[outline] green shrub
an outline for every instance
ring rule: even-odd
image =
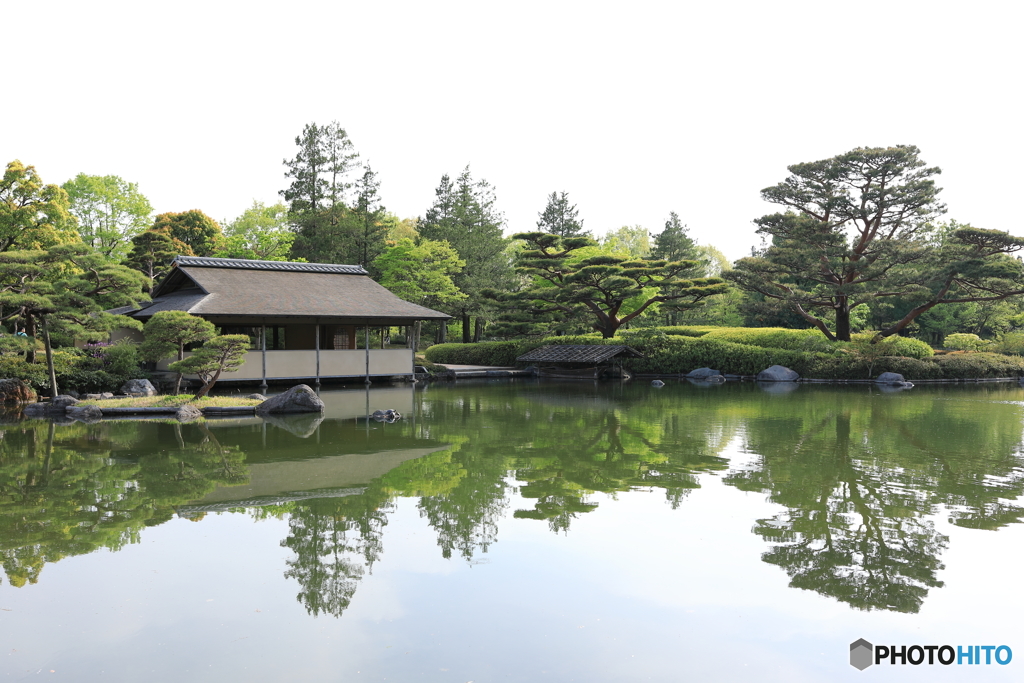
[[[445,364],[509,366],[515,365],[515,359],[526,351],[520,351],[523,342],[509,341],[503,342],[483,342],[466,344],[456,343],[447,343],[433,345],[424,352],[424,357],[432,363]]]
[[[969,351],[979,351],[990,343],[981,339],[977,334],[963,333],[954,333],[945,337],[944,343],[944,347],[952,350]]]
[[[1010,355],[1024,355],[1024,333],[1020,332],[1008,332],[1001,336],[999,340],[993,344],[988,350],[998,353]]]

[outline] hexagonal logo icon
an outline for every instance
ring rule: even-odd
[[[862,671],[873,664],[873,644],[862,638],[850,644],[850,664],[856,668]]]

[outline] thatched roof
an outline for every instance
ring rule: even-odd
[[[195,315],[223,318],[293,318],[297,317],[342,318],[364,324],[407,324],[413,320],[449,319],[448,315],[402,300],[372,280],[362,267],[349,265],[260,261],[179,256],[175,260],[171,271],[153,292],[153,302],[134,313],[134,317],[145,319],[160,311],[183,310]]]
[[[631,357],[643,357],[643,355],[630,347],[615,345],[549,345],[529,352],[517,358],[517,362],[538,363],[564,363],[593,365],[602,363],[620,355]]]

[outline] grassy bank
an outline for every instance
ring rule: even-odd
[[[256,399],[251,399],[240,397],[223,396],[207,397],[197,400],[190,394],[144,397],[135,397],[119,399],[95,399],[79,401],[78,406],[96,406],[100,408],[146,408],[153,407],[174,408],[189,403],[200,409],[212,407],[253,407],[258,405],[263,401]]]

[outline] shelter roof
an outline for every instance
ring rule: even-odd
[[[549,345],[529,352],[518,357],[516,362],[550,363],[599,364],[618,356],[637,357],[643,357],[643,355],[630,347],[618,345]]]
[[[169,273],[155,289],[152,302],[132,315],[146,319],[158,311],[181,310],[200,316],[245,317],[301,317],[346,318],[370,321],[398,321],[446,319],[451,316],[403,300],[372,280],[362,266],[191,257],[177,256]]]

